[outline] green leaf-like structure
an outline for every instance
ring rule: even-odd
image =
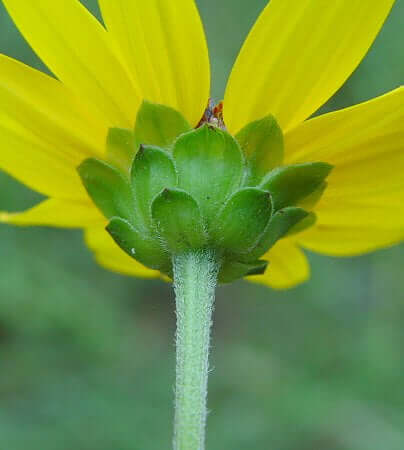
[[[284,144],[282,131],[273,116],[270,115],[262,119],[252,122],[244,127],[236,136],[236,138],[243,150],[245,154],[249,171],[248,176],[248,184],[253,185],[261,180],[265,176],[267,172],[281,165],[283,160],[284,152]]]
[[[272,212],[271,197],[270,192],[253,187],[248,187],[237,190],[228,200],[217,217],[215,224],[212,228],[212,236],[214,240],[221,247],[234,254],[248,254],[255,246],[265,229],[270,220]]]
[[[275,208],[278,209],[295,204],[320,188],[325,179],[332,170],[332,165],[321,162],[312,162],[280,167],[273,170],[266,175],[260,185],[261,188],[271,192]]]
[[[181,114],[172,108],[166,106],[144,101],[141,106],[138,112],[134,131],[137,143],[145,145],[155,145],[164,148],[169,148],[180,134],[191,130],[191,126]]]
[[[154,225],[160,237],[170,253],[178,254],[189,249],[194,249],[203,248],[206,244],[206,236],[202,216],[197,202],[191,195],[184,191],[179,189],[164,189],[154,200],[151,207],[151,212]]]
[[[174,161],[171,155],[161,148],[154,146],[143,146],[142,144],[136,156],[131,169],[131,181],[137,201],[137,207],[144,220],[145,226],[150,226],[151,222],[151,205],[156,195],[164,189],[177,187],[178,177]]]
[[[134,132],[130,130],[118,128],[111,128],[108,133],[106,145],[106,153],[107,159],[111,164],[119,169],[123,172],[126,173],[129,169],[131,167],[134,155],[137,149],[137,146]]]
[[[133,192],[130,183],[118,169],[100,160],[93,158],[86,159],[79,167],[78,171],[82,181],[89,195],[100,210],[109,220],[111,217],[118,216],[127,219],[133,219],[134,201]]]
[[[107,226],[107,230],[118,244],[124,251],[143,264],[151,268],[166,271],[170,269],[170,259],[169,255],[161,245],[161,244],[146,233],[138,230],[128,221],[119,217],[113,217]]]
[[[209,125],[203,126],[178,138],[173,147],[173,154],[178,172],[180,187],[188,192],[197,200],[206,219],[210,223],[232,193],[241,186],[243,174],[244,160],[241,148],[235,139],[227,132],[219,128]]]
[[[218,280],[224,284],[246,276],[263,274],[268,264],[265,255],[278,240],[290,234],[297,233],[313,225],[316,219],[315,213],[307,212],[317,203],[326,187],[326,179],[332,168],[329,164],[318,162],[283,166],[283,138],[281,130],[273,117],[269,116],[247,125],[234,138],[224,128],[208,122],[192,129],[180,113],[166,106],[144,102],[139,111],[134,130],[110,129],[107,141],[107,162],[91,159],[84,161],[78,170],[88,194],[109,221],[107,230],[119,246],[128,254],[146,266],[172,277],[172,258],[190,250],[207,249],[215,252],[221,264]]]

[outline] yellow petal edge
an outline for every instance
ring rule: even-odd
[[[337,91],[357,66],[364,56],[377,35],[395,0],[368,0],[365,7],[363,0],[336,0],[332,1],[318,0],[271,0],[260,16],[250,33],[235,63],[226,89],[224,105],[225,122],[232,133],[239,131],[246,124],[270,114],[274,115],[285,132],[303,121],[313,113]]]

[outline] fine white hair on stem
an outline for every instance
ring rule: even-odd
[[[173,257],[174,277],[174,286],[176,297],[176,309],[177,321],[176,344],[177,355],[176,362],[175,417],[174,432],[174,450],[203,450],[205,445],[205,431],[207,412],[207,385],[209,369],[210,329],[211,331],[215,292],[219,267],[219,263],[214,252],[209,250],[195,250]]]

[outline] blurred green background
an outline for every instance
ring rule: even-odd
[[[403,245],[360,258],[340,260],[309,254],[313,272],[312,279],[304,285],[286,292],[275,292],[261,286],[241,282],[218,290],[212,357],[213,371],[210,382],[208,445],[209,450],[320,450],[402,450],[404,446],[404,395],[403,388],[404,356]],[[0,450],[158,450],[170,448],[174,374],[174,304],[170,286],[159,281],[144,281],[119,276],[96,266],[89,251],[83,246],[81,232],[39,228],[20,229],[1,225],[0,234]],[[404,83],[403,37],[404,19],[404,0],[398,0],[391,15],[371,51],[349,81],[321,111],[344,107],[373,97]],[[199,5],[207,31],[213,65],[214,96],[222,97],[226,78],[242,41],[266,0],[199,0]],[[4,8],[0,4],[0,51],[46,71],[13,26]],[[40,197],[1,172],[0,177],[0,210],[20,210],[35,203]],[[87,1],[87,6],[98,15],[96,1]]]

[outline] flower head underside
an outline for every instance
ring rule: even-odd
[[[119,248],[105,229],[106,225],[115,237],[122,222],[111,226],[111,217],[121,217],[132,226],[142,224],[141,241],[145,241],[158,225],[148,222],[148,214],[128,219],[126,211],[110,215],[96,198],[113,194],[88,194],[90,187],[81,181],[104,169],[88,167],[88,161],[97,161],[124,173],[130,166],[132,176],[128,192],[143,190],[134,202],[139,206],[146,197],[155,203],[153,214],[166,218],[165,205],[180,202],[183,212],[195,200],[204,217],[199,235],[208,232],[208,240],[219,242],[222,249],[231,244],[231,263],[248,265],[240,269],[248,278],[277,288],[290,287],[308,278],[310,268],[301,247],[325,254],[337,256],[357,255],[399,242],[404,236],[403,180],[404,158],[404,88],[400,88],[365,103],[310,119],[311,115],[335,93],[364,57],[393,5],[393,0],[371,0],[366,9],[360,0],[325,2],[318,0],[272,0],[263,11],[249,35],[232,70],[221,107],[205,112],[210,94],[209,60],[205,37],[196,6],[192,0],[142,2],[127,0],[99,0],[105,28],[76,0],[66,0],[62,8],[52,0],[2,0],[17,26],[57,79],[30,68],[4,55],[0,55],[0,168],[49,198],[25,213],[1,213],[1,221],[22,225],[35,224],[84,228],[87,243],[103,266],[127,274],[148,277],[170,276],[170,268],[152,262],[163,261],[169,236],[161,260],[157,254],[151,263]],[[285,207],[301,211],[275,241],[262,244],[265,229]],[[211,148],[221,148],[220,161],[208,160],[212,153],[198,153],[199,167],[189,158],[201,139]],[[156,139],[156,126],[164,109],[178,116],[163,119],[165,128]],[[206,201],[207,188],[219,193],[226,206]],[[158,177],[143,179],[145,163],[150,173],[158,167],[167,186]],[[186,220],[182,217],[163,226],[157,236],[175,230],[174,224]],[[243,218],[249,234],[237,229],[235,216]],[[215,230],[216,213],[221,215],[222,233]],[[236,240],[246,244],[242,251],[233,247]],[[150,181],[153,196],[143,188]],[[251,217],[262,218],[261,229]],[[200,173],[187,179],[196,166]],[[144,115],[144,105],[153,105]],[[273,221],[270,236],[275,235]],[[119,207],[126,209],[122,199]]]

